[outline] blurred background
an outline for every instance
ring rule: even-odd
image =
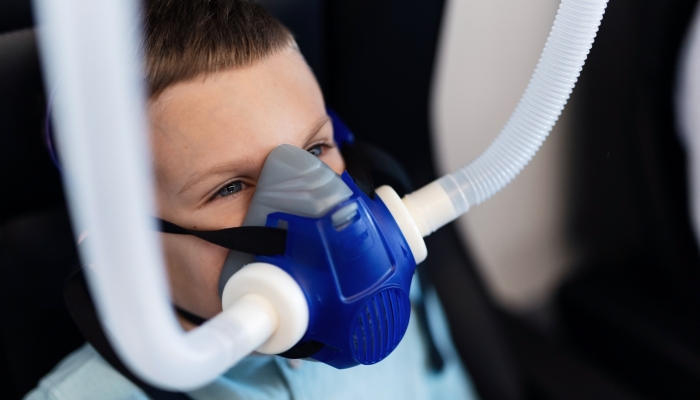
[[[524,91],[543,48],[559,4],[558,0],[537,0],[525,2],[503,1],[455,1],[446,3],[432,84],[430,115],[436,165],[439,174],[449,173],[474,159],[485,150],[506,122]],[[491,294],[500,305],[517,312],[528,312],[542,307],[576,262],[574,248],[566,233],[568,190],[566,183],[572,167],[567,152],[571,143],[571,103],[555,129],[533,161],[514,182],[506,187],[502,193],[466,214],[458,223],[460,234],[471,249],[480,273]]]
[[[599,34],[571,100],[549,139],[523,173],[499,194],[427,239],[430,255],[423,268],[433,290],[440,296],[450,321],[452,336],[477,390],[483,399],[700,399],[700,256],[690,223],[685,151],[679,140],[673,100],[682,47],[697,7],[697,0],[610,0]],[[474,159],[495,138],[517,103],[533,71],[560,2],[553,0],[260,0],[263,5],[291,29],[320,82],[329,105],[339,113],[359,138],[384,148],[403,164],[417,187]],[[63,306],[61,287],[76,258],[59,175],[52,165],[43,141],[45,106],[50,89],[43,87],[30,1],[0,0],[0,183],[0,299],[4,312],[0,324],[0,390],[3,398],[20,398],[64,356],[84,342]]]

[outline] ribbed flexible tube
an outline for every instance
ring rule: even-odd
[[[529,162],[541,146],[558,119],[574,87],[593,42],[604,13],[608,0],[562,0],[551,31],[534,73],[523,96],[505,126],[491,145],[475,160],[453,173],[446,175],[422,189],[407,196],[404,201],[416,220],[421,232],[425,236],[468,211],[470,207],[481,203],[506,186]],[[445,195],[439,190],[438,184],[449,198],[450,202],[445,202]]]

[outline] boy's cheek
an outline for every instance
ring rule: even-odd
[[[221,311],[221,304],[218,292],[218,282],[222,267],[229,251],[224,248],[207,242],[193,236],[185,235],[161,234],[169,281],[173,299],[176,305],[203,318],[210,318]]]

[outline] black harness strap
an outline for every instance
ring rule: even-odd
[[[287,230],[269,227],[251,226],[236,227],[213,231],[209,231],[193,230],[184,228],[162,219],[156,218],[161,232],[173,234],[185,234],[195,236],[207,241],[229,249],[246,253],[257,255],[279,255],[284,254],[286,243]]]
[[[199,326],[205,323],[207,320],[195,314],[181,308],[175,305],[175,309],[179,316],[183,318],[187,321],[191,323],[196,326]]]

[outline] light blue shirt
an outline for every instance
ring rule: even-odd
[[[439,372],[433,372],[429,365],[425,334],[420,329],[414,313],[404,338],[394,352],[378,364],[338,370],[318,362],[303,360],[288,360],[280,357],[255,355],[248,357],[208,385],[187,394],[195,400],[224,399],[395,399],[477,399],[466,373],[452,344],[442,310],[434,293],[427,293],[425,297],[430,326],[438,348],[445,360],[445,368]],[[140,389],[113,369],[91,346],[86,344],[68,356],[49,374],[41,380],[38,387],[27,395],[26,400],[74,400],[149,399]]]

